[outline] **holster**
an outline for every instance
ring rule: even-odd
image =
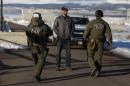
[[[96,49],[97,45],[97,41],[94,39],[90,39],[90,42],[89,42],[91,46],[91,49],[94,50]]]

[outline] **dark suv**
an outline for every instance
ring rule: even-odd
[[[85,46],[84,45],[83,35],[85,28],[86,30],[86,25],[88,24],[89,20],[88,18],[78,17],[71,17],[75,25],[75,29],[73,35],[71,39],[72,44],[81,45]]]

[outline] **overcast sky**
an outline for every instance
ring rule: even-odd
[[[4,0],[4,3],[19,3],[32,4],[41,4],[54,3],[63,3],[67,2],[78,3],[88,3],[88,1],[94,2],[95,4],[95,2],[101,3],[107,1],[105,0]],[[99,2],[99,1],[100,1],[101,2]]]
[[[56,2],[58,0],[4,0],[4,3],[37,3],[42,2],[43,3]]]
[[[89,1],[94,1],[99,2],[97,1],[104,2],[117,3],[129,3],[130,5],[130,0],[3,0],[5,4],[6,3],[21,3],[32,4],[36,3],[34,4],[42,4],[46,3],[44,4],[49,3],[61,3],[67,1],[71,1],[72,2],[77,1],[81,3]]]

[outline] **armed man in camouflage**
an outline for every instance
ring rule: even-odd
[[[111,30],[107,22],[106,22],[102,19],[103,15],[103,11],[101,10],[97,10],[95,13],[96,19],[93,20],[88,24],[83,36],[84,40],[88,41],[87,42],[87,50],[88,62],[91,68],[91,76],[94,77],[98,77],[100,74],[102,66],[102,59],[103,53],[104,43],[106,40],[107,39],[109,43],[109,46],[111,49],[112,45],[112,37]]]
[[[47,47],[47,43],[49,39],[49,35],[50,36],[52,35],[52,31],[48,25],[46,25],[42,19],[41,14],[37,12],[36,11],[33,15],[33,16],[30,23],[27,28],[26,31],[27,38],[28,44],[29,48],[30,47],[32,55],[34,62],[35,73],[35,77],[38,82],[40,82],[41,78],[40,77],[43,67],[45,64],[46,57],[48,53],[49,49]]]

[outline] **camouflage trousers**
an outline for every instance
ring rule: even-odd
[[[36,76],[40,76],[42,72],[42,70],[45,65],[46,57],[48,53],[48,48],[41,47],[37,46],[31,46],[32,57],[34,62],[34,75]]]
[[[102,65],[102,61],[103,51],[104,43],[102,42],[97,42],[94,50],[93,47],[94,46],[89,43],[87,45],[87,50],[88,62],[92,70],[96,70],[95,69],[98,71],[101,71]]]

